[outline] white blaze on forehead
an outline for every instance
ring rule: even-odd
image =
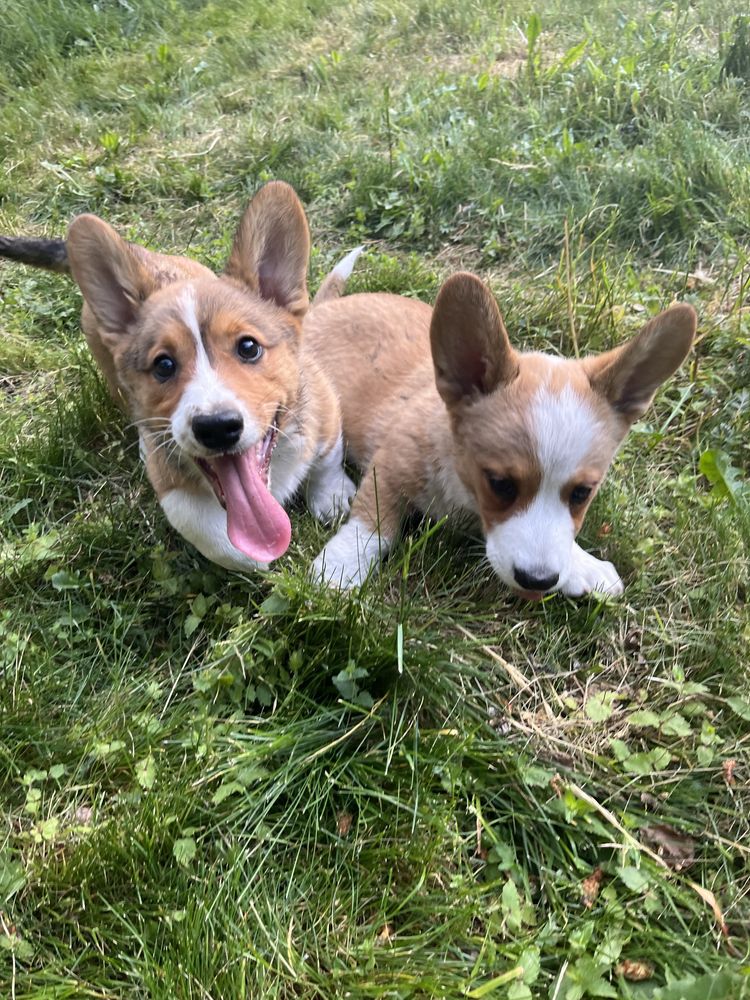
[[[587,455],[601,430],[600,422],[590,404],[569,385],[565,385],[560,392],[553,391],[547,384],[538,389],[530,408],[530,423],[543,481],[543,488],[546,483],[562,485],[574,475]]]
[[[196,306],[194,291],[193,287],[189,285],[181,291],[178,299],[181,316],[186,325],[190,330],[197,342],[200,342],[201,338]]]
[[[197,445],[191,430],[192,418],[199,414],[210,414],[225,410],[239,411],[243,419],[244,429],[236,450],[243,451],[256,443],[262,435],[256,421],[252,419],[241,399],[222,381],[211,363],[204,344],[198,319],[194,289],[189,285],[181,291],[177,300],[180,317],[192,336],[195,350],[195,361],[193,374],[184,391],[172,418],[173,435],[177,443],[191,451],[201,454],[206,450]]]
[[[576,475],[602,430],[601,424],[590,404],[568,384],[557,392],[547,382],[537,390],[529,406],[528,423],[542,475],[539,489],[528,506],[491,530],[487,537],[487,555],[496,573],[510,586],[517,584],[515,573],[518,569],[537,580],[556,580],[556,586],[564,587],[570,573],[575,534],[575,527],[568,503],[561,491]]]
[[[192,287],[188,286],[179,295],[178,302],[181,319],[192,334],[196,352],[196,371],[205,366],[211,367],[210,362],[203,343],[198,320],[194,291]]]

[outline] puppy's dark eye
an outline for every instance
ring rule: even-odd
[[[242,361],[249,363],[256,363],[262,355],[264,350],[261,344],[251,337],[243,337],[238,341],[237,348],[238,355]]]
[[[171,378],[175,373],[177,369],[177,365],[174,359],[168,355],[163,354],[156,357],[152,364],[152,372],[155,378],[160,382],[164,382]]]
[[[487,472],[486,474],[489,485],[496,497],[505,503],[512,504],[518,498],[518,485],[511,477],[500,477]]]
[[[575,486],[571,492],[569,500],[571,506],[579,506],[586,502],[592,493],[592,487],[581,484]]]

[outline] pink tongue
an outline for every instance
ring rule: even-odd
[[[233,546],[255,561],[267,563],[281,556],[288,548],[291,538],[291,524],[285,511],[271,494],[263,482],[254,450],[240,455],[223,455],[211,460],[211,464],[220,481],[226,503],[228,536]]]

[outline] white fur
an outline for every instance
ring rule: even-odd
[[[528,419],[542,473],[540,488],[528,507],[491,530],[487,535],[486,552],[493,569],[508,586],[517,587],[514,572],[519,569],[535,579],[557,578],[553,588],[568,593],[568,580],[575,574],[577,582],[592,575],[593,571],[581,571],[581,559],[574,553],[583,551],[575,544],[575,526],[568,504],[561,494],[562,488],[574,478],[601,429],[594,412],[586,400],[566,385],[560,393],[553,393],[546,386],[539,389],[530,406]],[[587,557],[600,565],[609,565]]]
[[[624,586],[613,564],[609,562],[600,560],[586,552],[575,542],[572,548],[570,571],[564,584],[561,589],[564,594],[571,597],[579,597],[594,590],[612,596],[620,596],[623,592]]]
[[[183,489],[172,489],[160,498],[162,509],[173,527],[208,559],[227,569],[241,572],[267,568],[265,564],[257,563],[246,556],[232,545],[227,534],[227,515],[212,492],[199,493]]]
[[[392,541],[380,535],[357,518],[350,518],[327,544],[313,562],[312,573],[314,579],[329,586],[348,589],[360,586],[371,571],[378,567],[380,560],[387,552]]]
[[[180,295],[179,303],[183,321],[192,335],[195,349],[195,371],[172,416],[172,433],[175,440],[186,453],[194,457],[211,457],[215,453],[199,444],[192,431],[192,419],[198,414],[232,409],[240,413],[244,424],[243,433],[234,450],[241,452],[257,444],[262,432],[243,403],[221,380],[210,363],[200,333],[193,291],[189,286]],[[226,513],[208,485],[201,484],[198,490],[174,489],[161,496],[161,504],[170,523],[208,559],[230,570],[245,571],[264,567],[250,559],[234,547],[228,538]],[[307,445],[304,435],[294,429],[280,436],[272,455],[269,473],[269,490],[282,505],[295,494],[307,475],[316,473],[313,461],[303,458]],[[342,471],[343,449],[340,443],[324,461],[322,472],[328,491],[329,508],[334,502],[333,495],[338,461],[340,494],[349,502],[356,489]],[[313,512],[320,518],[324,504],[321,491],[324,487],[319,485]]]
[[[356,491],[356,487],[344,472],[342,466],[343,448],[340,441],[320,463],[303,460],[301,455],[305,447],[305,440],[301,434],[294,433],[281,439],[273,452],[269,477],[270,492],[283,505],[297,492],[304,479],[309,476],[308,505],[318,519],[328,521],[346,511]],[[172,526],[208,559],[230,570],[243,571],[268,568],[265,564],[256,563],[235,548],[228,538],[226,513],[210,487],[201,485],[190,489],[174,489],[163,495],[160,500],[163,509]]]
[[[236,410],[243,418],[243,432],[234,450],[242,452],[256,445],[263,435],[256,421],[237,397],[220,379],[210,362],[203,343],[197,318],[193,289],[188,285],[180,294],[179,303],[183,320],[193,336],[195,351],[195,369],[192,378],[186,387],[172,416],[172,434],[178,445],[190,455],[200,457],[212,457],[215,453],[198,442],[193,434],[192,421],[196,415],[216,413],[225,410]]]
[[[572,477],[580,466],[601,428],[594,412],[587,400],[574,391],[570,386],[565,385],[559,393],[553,393],[545,386],[538,390],[530,408],[530,421],[538,459],[546,477],[563,483]]]
[[[358,258],[364,250],[364,246],[359,246],[348,253],[332,270],[331,274],[345,281],[350,277],[356,262]]]
[[[270,492],[282,505],[293,497],[308,474],[312,464],[310,459],[303,457],[307,447],[307,441],[299,430],[293,429],[279,434],[271,459],[268,483]]]
[[[343,468],[344,455],[343,440],[340,434],[337,442],[326,454],[320,453],[319,457],[310,468],[307,481],[306,500],[308,507],[317,519],[323,523],[330,523],[348,511],[357,488]]]

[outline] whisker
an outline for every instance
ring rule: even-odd
[[[155,417],[147,417],[132,421],[125,425],[126,429],[134,427],[141,429],[141,425],[144,425],[144,430],[150,430],[153,425],[153,427],[166,426],[171,424],[170,418],[154,416]]]

